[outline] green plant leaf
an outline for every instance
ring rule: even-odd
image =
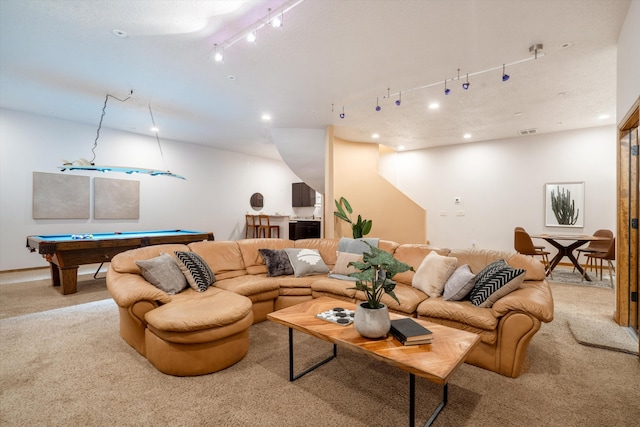
[[[366,220],[363,225],[362,228],[362,236],[368,235],[371,230],[372,226],[372,220]]]
[[[349,203],[346,198],[342,197],[341,196],[340,202],[342,205],[343,203],[348,213],[351,214],[353,213],[352,209]]]
[[[336,200],[335,199],[335,203],[337,211],[334,211],[334,215],[340,219],[348,223],[352,223],[351,219],[347,216],[342,207],[340,203]]]

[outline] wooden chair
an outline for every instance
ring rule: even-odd
[[[252,238],[257,238],[259,234],[259,225],[257,221],[257,217],[255,215],[251,215],[247,214],[245,217],[246,226],[245,231],[245,239],[248,238],[250,233]]]
[[[577,258],[579,263],[580,255],[585,254],[598,252],[602,253],[606,253],[609,249],[611,241],[614,237],[613,231],[606,229],[601,229],[595,231],[593,235],[597,237],[606,237],[608,240],[591,241],[586,247],[577,249]]]
[[[597,267],[597,260],[600,260],[600,281],[603,277],[603,261],[606,260],[608,264],[609,275],[610,281],[612,288],[614,287],[613,278],[613,274],[615,271],[615,267],[613,263],[615,260],[615,237],[610,242],[606,252],[589,252],[585,253],[587,260],[584,266],[583,271],[582,280],[584,280],[586,272],[588,267],[591,266],[592,270]],[[596,273],[597,276],[597,270]]]
[[[279,238],[280,236],[279,231],[280,227],[276,225],[270,225],[270,220],[268,215],[258,215],[259,222],[258,231],[258,237],[264,237],[269,238],[273,237],[272,235],[272,231],[275,231],[276,237]]]
[[[534,249],[535,248],[538,250],[544,250],[545,248],[545,246],[543,245],[534,245]],[[522,227],[516,226],[518,227],[515,227],[514,231],[517,230],[523,231],[526,232],[526,230]]]
[[[530,236],[526,231],[520,230],[516,228],[514,231],[514,247],[517,252],[521,254],[532,256],[541,256],[543,264],[545,267],[545,273],[553,278],[551,273],[549,260],[548,256],[550,252],[540,249],[536,249]]]

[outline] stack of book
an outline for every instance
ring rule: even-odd
[[[410,318],[391,320],[391,327],[390,331],[393,336],[404,345],[408,345],[431,344],[433,335],[431,331]]]

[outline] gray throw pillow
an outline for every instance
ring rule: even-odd
[[[445,284],[444,287],[443,299],[447,301],[459,301],[465,298],[469,293],[475,284],[475,275],[470,270],[469,266],[465,264],[459,267],[454,271]]]
[[[286,252],[282,249],[278,250],[266,249],[259,249],[259,252],[263,258],[267,267],[269,277],[273,277],[285,275],[293,275],[294,271],[288,256]]]
[[[146,260],[136,260],[135,263],[140,269],[144,278],[159,289],[171,295],[177,294],[188,286],[187,280],[173,257],[163,252],[160,256]]]
[[[328,274],[329,270],[322,258],[318,250],[314,249],[302,249],[286,248],[285,250],[288,256],[296,277],[300,277],[308,275],[323,274]]]

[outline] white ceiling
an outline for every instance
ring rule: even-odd
[[[163,139],[179,140],[278,159],[269,128],[323,128],[333,123],[336,135],[346,139],[372,142],[371,133],[380,133],[379,142],[394,148],[402,144],[408,149],[513,137],[521,130],[534,128],[543,133],[615,123],[616,41],[631,0],[305,0],[284,15],[284,27],[276,29],[266,26],[258,31],[255,45],[241,40],[225,50],[224,64],[212,61],[214,42],[220,45],[256,25],[269,11],[288,6],[292,1],[98,0],[85,1],[1,0],[0,5],[0,107],[97,125],[106,93],[124,99],[132,89],[133,97],[124,104],[110,98],[103,126],[150,135],[149,103]],[[528,47],[536,43],[544,44],[543,55],[534,61]],[[502,64],[518,63],[505,68],[511,79],[501,82]],[[451,94],[445,97],[443,80],[450,79]],[[461,87],[468,72],[471,86],[466,92]],[[128,38],[114,36],[113,29],[126,31]],[[273,116],[270,124],[260,120],[264,112]],[[432,101],[441,104],[437,111],[427,108]],[[402,91],[402,105],[393,105]],[[88,150],[94,136],[87,137]],[[345,119],[338,117],[344,107]],[[466,131],[473,137],[462,139]],[[375,111],[376,101],[383,109]]]

